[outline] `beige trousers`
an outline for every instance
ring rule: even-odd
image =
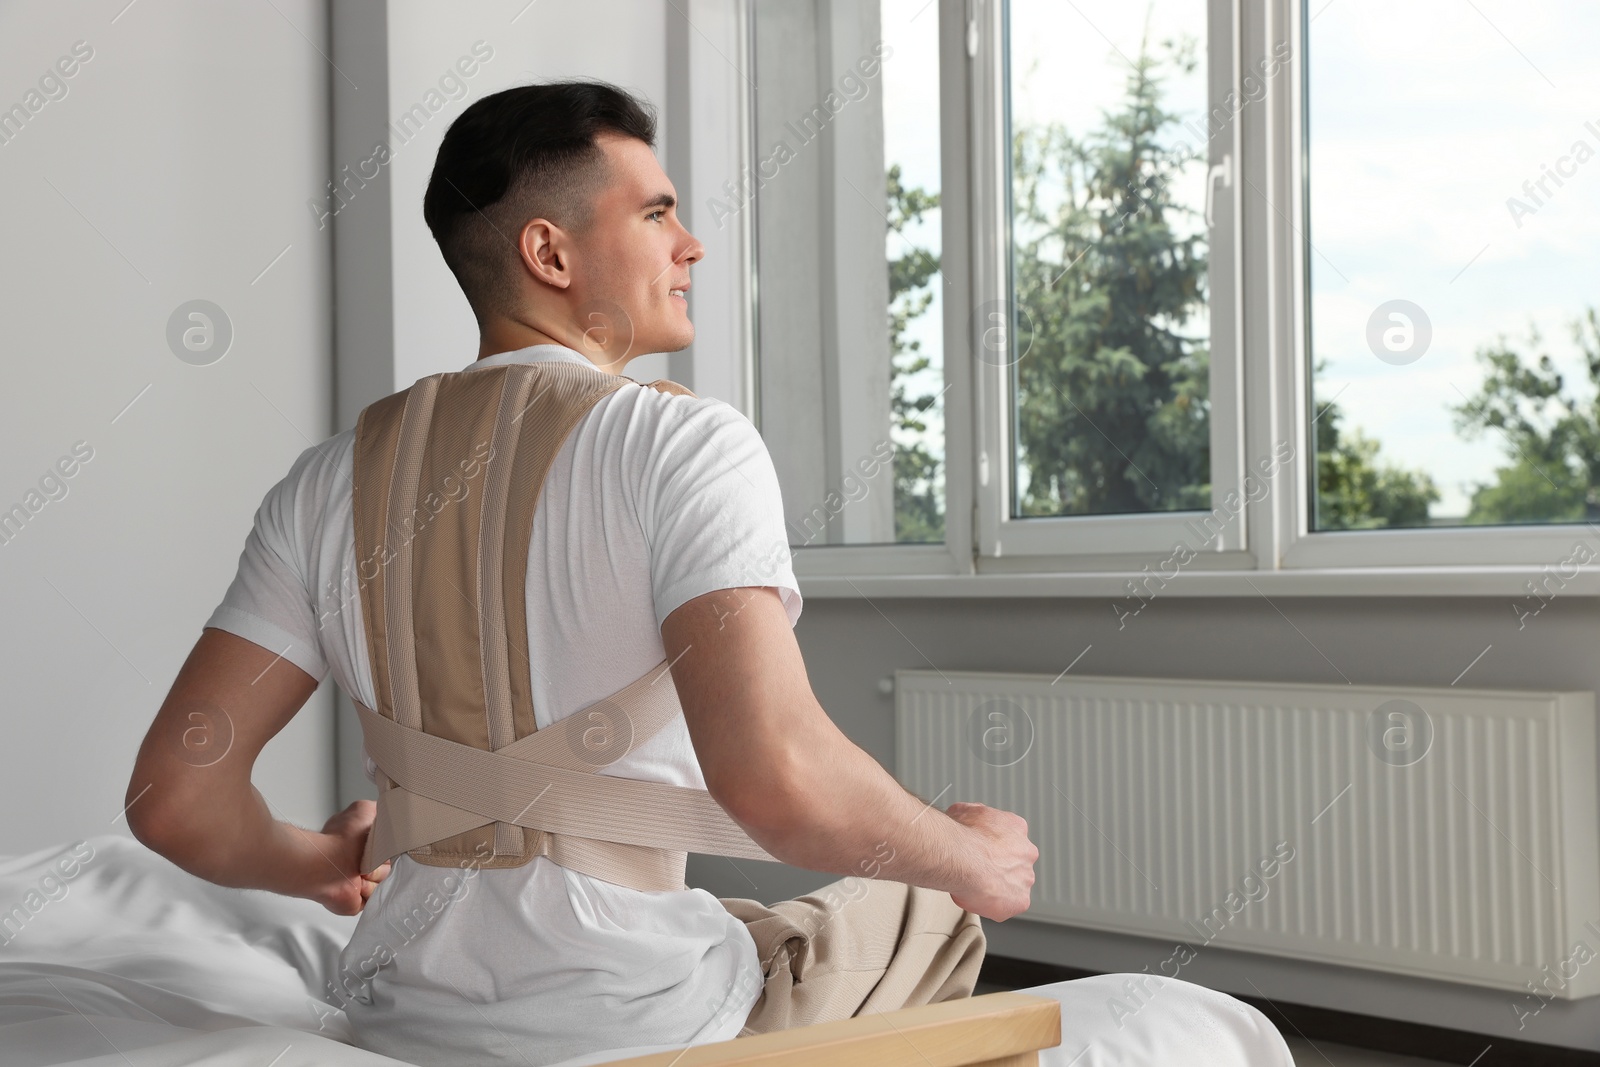
[[[979,917],[955,904],[948,893],[886,880],[847,877],[801,897],[768,906],[747,898],[719,898],[728,911],[745,923],[755,942],[765,981],[739,1037],[972,996],[987,943]]]

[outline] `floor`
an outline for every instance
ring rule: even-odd
[[[1372,1051],[1334,1044],[1319,1040],[1311,1042],[1297,1036],[1287,1036],[1286,1040],[1295,1059],[1296,1067],[1323,1067],[1330,1064],[1334,1067],[1431,1067],[1441,1062]]]

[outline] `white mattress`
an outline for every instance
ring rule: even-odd
[[[189,1067],[382,1067],[406,1062],[353,1048],[343,1013],[319,995],[356,921],[306,900],[215,886],[186,873],[125,835],[104,835],[19,856],[0,857],[0,922],[0,979],[0,1067]],[[1041,1064],[1063,1067],[1181,1063],[1195,1067],[1280,1066],[1294,1063],[1280,1035],[1256,1010],[1229,997],[1183,982],[1140,976],[1110,975],[1023,990],[1062,1000],[1064,1041],[1041,1055]],[[669,1046],[629,1046],[562,1062],[561,1067],[577,1067],[665,1049]],[[70,879],[60,878],[58,861],[87,856]],[[1133,976],[1142,984],[1136,995],[1126,989]],[[1114,997],[1125,1006],[1121,1013],[1107,1010]]]

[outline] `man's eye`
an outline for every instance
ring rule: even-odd
[[[649,218],[653,218],[659,215],[664,215],[665,211],[663,209],[652,213],[646,217]]]

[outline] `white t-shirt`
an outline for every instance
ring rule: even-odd
[[[725,1040],[736,1036],[760,992],[762,977],[749,931],[707,890],[645,893],[570,871],[541,856],[519,868],[462,870],[421,864],[402,854],[363,909],[328,999],[346,1010],[359,1046],[419,1064],[545,1064],[603,1049]],[[711,590],[776,585],[792,626],[801,612],[776,473],[762,439],[747,418],[724,402],[625,384],[598,401],[577,423],[552,462],[535,514],[530,541],[526,605],[535,718],[541,729],[627,685],[665,657],[659,626],[676,607]],[[331,667],[337,684],[366,706],[376,706],[357,585],[351,494],[353,428],[305,451],[265,497],[246,541],[237,576],[206,625],[225,629],[282,655],[320,681]],[[599,772],[701,788],[706,785],[682,717]],[[573,349],[547,344],[479,359],[467,368],[562,359],[604,373]]]

